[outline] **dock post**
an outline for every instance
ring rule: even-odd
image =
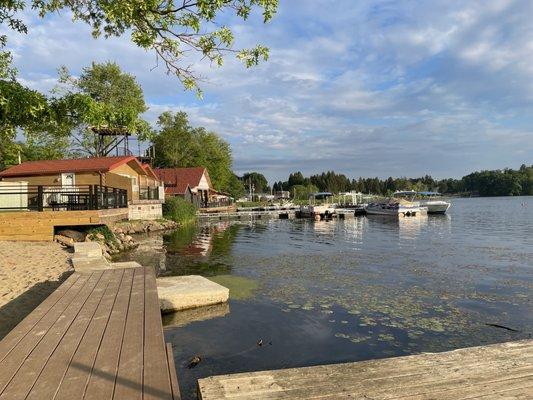
[[[37,188],[37,207],[38,211],[43,211],[44,205],[43,187],[42,185],[38,185]]]

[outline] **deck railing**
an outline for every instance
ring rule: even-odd
[[[141,187],[139,190],[139,199],[142,200],[159,200],[159,188],[157,187]]]
[[[14,183],[3,182],[0,186],[0,211],[5,210],[20,210],[39,211],[50,210],[54,211],[77,210],[92,210],[118,208],[124,208],[128,207],[127,190],[111,187],[99,185],[27,185],[23,183]]]

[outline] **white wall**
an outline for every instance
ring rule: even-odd
[[[24,181],[0,181],[0,208],[14,207],[18,207],[27,208],[28,204],[28,197],[27,193],[23,194],[3,194],[1,193],[18,192],[27,192],[28,183]]]

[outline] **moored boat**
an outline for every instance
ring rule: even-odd
[[[423,197],[420,201],[420,204],[425,207],[427,207],[428,214],[445,214],[451,205],[452,204],[443,200],[437,200],[442,195],[437,192],[418,192],[417,194]]]
[[[300,206],[300,217],[308,218],[321,219],[326,219],[331,217],[335,213],[335,209],[334,205],[328,203],[328,199],[332,196],[332,193],[326,192],[322,192],[318,193],[314,193],[309,196],[309,204]],[[316,204],[316,200],[322,200],[325,201],[321,204]]]
[[[406,217],[419,215],[428,211],[425,207],[421,207],[419,203],[413,201],[416,192],[410,191],[404,191],[402,192],[396,192],[387,200],[380,202],[374,202],[367,205],[365,209],[368,215],[384,215],[396,217]]]
[[[396,217],[404,217],[415,216],[420,214],[426,211],[425,209],[416,204],[406,204],[392,199],[388,201],[375,203],[371,203],[366,206],[365,210],[368,215],[384,215]]]

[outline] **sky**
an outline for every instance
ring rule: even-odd
[[[236,48],[262,44],[270,48],[269,60],[249,70],[230,56],[221,69],[199,61],[193,67],[208,80],[202,83],[203,100],[184,90],[176,78],[168,75],[162,66],[156,67],[155,55],[134,46],[127,36],[110,39],[92,39],[89,27],[80,22],[74,22],[67,12],[40,19],[28,10],[22,15],[30,27],[27,35],[8,33],[9,47],[13,54],[21,83],[47,93],[55,84],[58,66],[65,65],[76,76],[92,62],[116,61],[124,71],[134,74],[143,89],[149,108],[145,116],[153,124],[162,111],[187,111],[193,126],[203,126],[220,134],[232,145],[235,172],[259,171],[270,180],[286,180],[290,172],[301,171],[306,175],[332,170],[354,177],[420,176],[428,174],[438,178],[459,177],[475,170],[514,167],[533,161],[533,0],[432,1],[280,0],[279,12],[269,24],[263,24],[260,14],[254,13],[247,22],[225,14],[220,22],[229,26],[236,35]]]

